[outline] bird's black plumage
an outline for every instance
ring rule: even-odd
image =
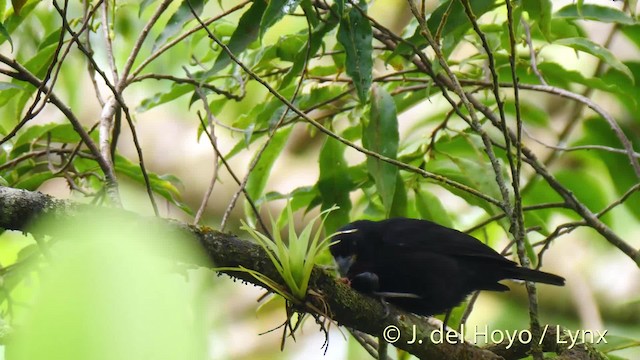
[[[504,279],[516,279],[562,286],[565,280],[559,276],[518,266],[515,262],[507,259],[474,237],[429,221],[404,218],[394,218],[377,222],[362,220],[344,226],[335,237],[330,250],[337,263],[341,275],[347,278],[355,290],[383,297],[387,301],[413,313],[424,315],[440,314],[459,304],[470,293],[477,290],[508,291],[508,287],[497,282]]]

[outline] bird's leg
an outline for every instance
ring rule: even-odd
[[[443,323],[443,329],[445,329],[447,328],[447,324],[450,318],[451,314],[453,310],[453,308],[450,308],[446,311],[445,316]]]
[[[390,315],[390,310],[388,302],[387,302],[383,296],[380,296],[379,299],[380,300],[384,310],[383,317],[386,318]]]
[[[379,288],[379,277],[375,273],[369,272],[363,272],[355,276],[350,280],[350,284],[352,288],[360,292],[373,295],[378,298],[383,306],[384,310],[384,317],[386,318],[390,313],[390,309],[388,304],[385,299],[385,293],[378,293],[377,291]]]

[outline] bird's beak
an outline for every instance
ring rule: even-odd
[[[338,270],[341,276],[346,277],[349,270],[355,261],[356,259],[356,255],[353,255],[349,256],[339,256],[335,257],[335,260],[337,264]]]

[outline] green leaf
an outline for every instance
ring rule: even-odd
[[[366,103],[372,80],[372,68],[373,64],[372,53],[373,48],[372,41],[372,30],[371,25],[367,19],[362,15],[358,9],[352,8],[341,20],[337,36],[337,40],[344,47],[346,54],[346,73],[350,76],[352,80],[361,103]],[[366,12],[366,3],[360,1],[361,7]]]
[[[638,47],[640,48],[640,25],[632,25],[630,26],[622,26],[621,29],[622,33]]]
[[[407,217],[409,213],[409,207],[407,194],[405,186],[402,178],[399,172],[396,176],[394,196],[393,197],[393,201],[390,209],[388,213],[388,217]]]
[[[15,89],[24,90],[26,89],[24,87],[17,84],[5,82],[0,82],[0,91],[11,89]]]
[[[319,50],[327,33],[334,29],[338,23],[338,19],[333,16],[329,16],[327,20],[320,23],[314,27],[309,38],[309,45],[301,47],[299,51],[295,56],[292,66],[284,77],[280,86],[280,88],[284,88],[288,86],[295,77],[302,73],[308,52],[310,56],[314,56]]]
[[[261,20],[268,4],[265,0],[255,0],[250,8],[242,15],[234,32],[227,46],[233,55],[236,56],[242,52],[254,41],[259,37]],[[227,53],[223,51],[217,58],[211,71],[212,73],[216,73],[225,68],[230,63],[231,59]]]
[[[618,350],[626,349],[636,347],[640,347],[640,340],[618,335],[607,335],[606,342],[599,342],[595,344],[598,350],[602,352],[607,353]]]
[[[29,284],[28,297],[18,296],[19,301],[29,300],[29,310],[19,314],[27,315],[12,335],[9,353],[12,360],[41,359],[98,359],[115,358],[123,360],[145,358],[159,360],[183,358],[188,359],[206,359],[207,343],[204,337],[189,331],[197,323],[190,314],[202,305],[196,305],[197,292],[187,279],[186,270],[182,278],[178,273],[185,268],[174,267],[174,271],[168,271],[168,263],[161,259],[171,256],[185,263],[206,263],[190,245],[190,239],[156,222],[147,221],[151,226],[140,224],[114,212],[94,210],[80,211],[74,215],[74,221],[48,218],[48,227],[37,230],[42,234],[57,234],[66,241],[49,243],[60,266],[46,266],[46,276],[36,275],[45,269],[43,264],[20,266],[33,272],[31,276],[24,276],[23,280]],[[53,328],[57,329],[55,340],[50,336]],[[146,329],[141,335],[142,323]]]
[[[260,38],[262,38],[267,30],[281,19],[285,15],[293,12],[298,6],[301,0],[270,0],[260,22]]]
[[[551,35],[551,39],[554,40],[563,38],[580,37],[587,37],[586,31],[578,24],[574,20],[557,18],[552,18],[550,27]],[[535,32],[531,34],[535,37]]]
[[[636,184],[638,180],[625,154],[620,154],[603,151],[592,152],[591,156],[599,157],[608,170],[618,196],[622,196],[628,189]],[[584,121],[585,134],[581,140],[574,145],[581,145],[596,144],[616,148],[620,148],[620,141],[605,121],[599,117],[594,117]],[[640,193],[635,192],[625,200],[624,205],[637,219],[640,219]],[[623,126],[623,131],[628,134],[634,133],[633,131]],[[633,142],[634,148],[638,149],[640,145],[637,140]],[[599,184],[597,188],[603,188]],[[635,138],[630,139],[635,140]]]
[[[11,0],[12,5],[15,13],[16,15],[20,15],[20,12],[21,10],[27,2],[27,0]]]
[[[271,170],[276,160],[280,155],[285,146],[293,128],[292,125],[276,130],[276,131],[271,140],[263,152],[256,164],[256,165],[249,175],[246,187],[247,195],[253,200],[259,199],[262,196],[268,180],[270,176]],[[250,211],[250,207],[245,207],[245,212],[248,217],[256,215]]]
[[[555,12],[554,16],[558,18],[575,19],[592,20],[604,23],[616,23],[626,25],[633,25],[637,23],[634,19],[624,12],[612,7],[592,4],[586,4],[582,5],[580,10],[578,4],[569,4]]]
[[[397,115],[393,98],[381,87],[373,87],[373,96],[371,108],[371,115],[367,126],[363,128],[362,141],[365,148],[387,157],[394,159],[397,157],[399,139]],[[376,186],[386,210],[386,215],[390,214],[396,188],[396,182],[398,178],[398,168],[394,165],[388,163],[368,155],[367,160],[368,170],[375,182]]]
[[[151,188],[153,192],[161,196],[188,214],[193,214],[192,210],[187,205],[182,202],[180,192],[176,186],[177,185],[181,185],[176,177],[169,175],[163,175],[161,176],[147,171]],[[114,162],[116,172],[124,175],[144,186],[145,181],[141,169],[139,165],[132,162],[126,158],[120,155],[115,155]]]
[[[21,177],[18,181],[11,186],[19,189],[23,189],[31,191],[35,191],[46,181],[54,178],[53,174],[49,170],[44,172],[28,172],[25,176]]]
[[[32,1],[25,4],[20,10],[20,14],[16,13],[15,11],[10,13],[4,20],[3,25],[6,30],[8,34],[12,34],[21,24],[35,8],[38,5],[44,2],[38,1]],[[4,43],[4,38],[0,43],[0,44]]]
[[[552,5],[550,0],[522,0],[522,9],[529,14],[529,20],[535,22],[538,26],[544,36],[548,39],[550,38],[551,29],[552,9]]]
[[[417,209],[422,219],[426,219],[447,227],[453,228],[454,226],[452,221],[445,208],[439,198],[429,191],[423,186],[418,189],[415,193]]]
[[[17,107],[18,113],[21,113],[24,106],[32,94],[36,91],[35,87],[28,83],[14,79],[11,83],[18,85],[14,88],[8,89],[0,93],[0,107],[5,105],[10,101],[17,101]],[[38,53],[23,65],[27,69],[36,76],[43,77],[52,59],[56,46],[52,45],[44,49],[41,49]],[[25,90],[19,88],[23,86]]]
[[[225,158],[228,159],[234,156],[254,142],[258,139],[266,135],[266,131],[256,132],[253,131],[257,129],[264,130],[269,129],[275,125],[285,110],[285,107],[279,99],[271,98],[269,101],[264,101],[257,105],[252,107],[251,111],[246,112],[239,116],[232,125],[235,127],[244,129],[245,133],[243,139],[239,140],[233,148],[226,154]],[[291,86],[279,92],[286,98],[290,98],[295,90],[295,87]]]
[[[519,104],[522,118],[525,123],[537,126],[543,127],[549,125],[549,114],[546,110],[534,103],[521,100]],[[515,119],[516,115],[515,106],[515,102],[508,98],[505,102],[505,113],[511,116]]]
[[[628,112],[632,114],[638,112],[638,104],[637,99],[640,99],[640,82],[631,82],[623,73],[611,68],[600,76],[597,79],[608,84],[614,84],[620,91],[616,93],[619,102],[626,106]],[[625,62],[634,75],[636,79],[640,79],[640,62]]]
[[[600,177],[597,177],[588,172],[587,169],[573,169],[569,170],[562,170],[558,171],[554,174],[557,180],[576,196],[580,202],[589,208],[594,213],[604,209],[607,205],[607,196],[605,192],[604,183]]]
[[[156,39],[154,43],[152,52],[165,43],[169,39],[177,34],[183,26],[183,25],[194,18],[191,8],[192,7],[194,12],[199,16],[202,12],[206,0],[183,0],[183,1],[175,12],[168,21],[160,34]]]
[[[265,202],[277,200],[281,200],[285,199],[289,201],[293,211],[296,211],[302,208],[307,208],[312,202],[315,198],[319,196],[318,188],[311,186],[307,186],[303,187],[299,187],[295,189],[290,193],[284,194],[277,192],[269,192],[267,193],[255,203],[259,205]]]
[[[539,69],[549,84],[567,88],[571,82],[584,85],[596,89],[612,93],[625,98],[635,103],[635,98],[629,96],[628,88],[634,84],[634,80],[630,79],[626,76],[619,72],[624,78],[617,82],[606,81],[601,77],[586,77],[577,71],[564,69],[560,64],[553,62],[543,62],[537,65]]]
[[[73,128],[71,124],[65,123],[61,124],[57,123],[50,123],[48,124],[30,126],[20,131],[18,136],[13,143],[13,147],[11,153],[11,157],[14,158],[30,150],[32,146],[32,144],[50,134],[52,142],[69,143],[74,143],[78,141],[79,137]]]
[[[136,111],[140,113],[147,111],[155,107],[171,101],[176,99],[186,94],[194,91],[194,86],[190,84],[183,84],[173,83],[168,91],[159,92],[154,94],[150,97],[143,99],[138,107],[136,107]]]
[[[11,48],[11,52],[13,52],[13,42],[9,33],[2,23],[0,21],[0,36],[6,40],[8,40],[10,44]],[[0,41],[1,44],[4,41]]]
[[[145,9],[155,1],[156,0],[142,0],[139,7],[138,16],[140,18]]]
[[[338,16],[340,17],[344,16],[345,2],[347,1],[343,0],[335,0],[334,3],[335,4]]]
[[[426,165],[426,170],[441,175],[477,190],[479,192],[499,200],[503,199],[495,179],[496,177],[492,167],[489,162],[480,158],[473,156],[462,157],[449,155],[448,157],[440,156],[429,161]],[[495,215],[501,212],[496,206],[469,193],[452,187],[447,187],[448,190],[466,200],[469,204],[477,206],[483,209],[490,215]],[[506,183],[510,183],[504,164],[501,160],[501,166]],[[501,222],[502,228],[508,228],[508,223]]]
[[[349,223],[349,213],[351,209],[351,201],[348,195],[354,186],[349,175],[349,169],[344,156],[346,145],[332,138],[327,137],[319,155],[319,179],[317,184],[322,200],[322,209],[325,210],[337,205],[340,209],[330,212],[325,223],[325,230],[327,234],[332,234],[339,228]]]
[[[554,42],[554,44],[570,47],[578,51],[582,51],[591,54],[617,70],[622,72],[629,77],[630,80],[634,81],[634,77],[628,67],[617,58],[607,49],[586,38],[563,38],[565,39],[560,39]]]
[[[539,260],[537,254],[530,241],[528,236],[525,236],[524,240],[525,252],[531,263],[531,266],[535,268],[537,265]]]

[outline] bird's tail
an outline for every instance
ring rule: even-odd
[[[562,277],[553,274],[531,269],[527,268],[519,267],[514,270],[512,277],[514,279],[537,282],[559,286],[563,286],[565,283],[565,279]]]

